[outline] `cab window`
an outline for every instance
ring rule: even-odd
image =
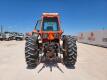
[[[44,18],[43,21],[43,25],[41,26],[43,26],[42,30],[45,31],[58,31],[59,30],[58,25],[58,19],[56,18]]]

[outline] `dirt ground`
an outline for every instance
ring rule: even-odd
[[[76,64],[75,69],[69,69],[64,66],[65,65],[59,64],[58,63],[59,68],[57,67],[52,67],[52,71],[50,71],[50,67],[46,67],[44,68],[40,71],[41,67],[42,69],[43,64],[40,64],[36,69],[32,70],[30,70],[26,69],[25,59],[24,55],[24,51],[25,41],[2,41],[4,42],[0,42],[0,80],[107,80],[107,48],[103,48],[89,45],[85,44],[77,43],[78,49],[78,60]]]

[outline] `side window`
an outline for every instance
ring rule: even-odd
[[[41,22],[41,20],[38,20],[35,27],[36,27],[36,30],[40,30]]]

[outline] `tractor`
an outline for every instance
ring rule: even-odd
[[[26,40],[25,47],[25,56],[28,70],[29,69],[33,69],[37,67],[39,63],[46,61],[50,61],[54,60],[58,62],[58,63],[62,63],[66,66],[75,66],[75,64],[77,60],[77,51],[76,40],[70,35],[63,35],[63,32],[60,26],[60,17],[58,13],[43,13],[41,19],[42,20],[38,20],[33,31],[32,32],[32,33],[28,39]]]

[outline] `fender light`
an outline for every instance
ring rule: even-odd
[[[34,33],[38,33],[38,31],[34,29],[32,32]]]

